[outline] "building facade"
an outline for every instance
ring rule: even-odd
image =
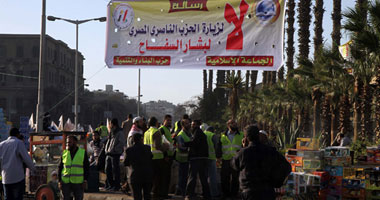
[[[21,116],[29,116],[36,111],[38,86],[40,41],[40,35],[18,34],[0,34],[0,108],[3,108],[6,119],[17,126]],[[45,112],[49,111],[53,120],[57,120],[61,114],[67,117],[73,118],[72,107],[74,105],[75,49],[70,49],[66,43],[46,35],[45,62],[43,78],[44,91],[43,108]],[[81,94],[84,89],[83,66],[84,56],[79,52],[78,57],[79,94]]]

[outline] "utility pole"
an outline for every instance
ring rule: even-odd
[[[42,9],[41,24],[40,45],[39,65],[39,69],[38,90],[38,98],[36,114],[36,123],[37,127],[36,128],[36,132],[40,132],[42,129],[42,120],[41,118],[43,114],[43,108],[44,88],[44,84],[43,79],[44,81],[44,75],[43,71],[45,66],[45,50],[46,20],[46,0],[42,0]]]
[[[138,100],[137,105],[138,103],[137,108],[137,116],[140,116],[140,99],[141,95],[140,90],[140,83],[141,69],[138,69]]]

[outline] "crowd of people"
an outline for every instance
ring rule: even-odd
[[[120,127],[117,119],[112,119],[109,125],[101,125],[91,133],[91,140],[88,145],[92,148],[88,158],[86,150],[79,147],[77,138],[73,136],[67,137],[67,149],[63,151],[57,175],[58,187],[64,199],[70,199],[72,194],[76,199],[83,199],[83,192],[88,183],[91,170],[104,171],[106,175],[105,189],[111,192],[123,190],[130,191],[135,199],[170,199],[170,186],[175,185],[175,194],[186,199],[197,199],[196,186],[200,181],[202,191],[201,196],[205,199],[275,199],[274,187],[280,187],[292,169],[286,159],[270,143],[264,132],[260,132],[258,125],[247,126],[243,131],[239,130],[237,123],[232,119],[227,122],[227,129],[223,133],[217,134],[214,128],[203,126],[201,120],[191,120],[188,115],[184,115],[181,119],[173,124],[172,116],[166,115],[160,124],[156,117],[150,117],[148,121],[141,117],[133,118],[130,114]],[[10,137],[0,144],[0,158],[5,195],[5,199],[21,199],[18,195],[22,194],[20,186],[25,184],[24,177],[20,177],[19,168],[9,167],[15,165],[20,166],[23,171],[23,164],[33,171],[34,166],[22,142],[16,138],[20,133],[15,128],[10,131]],[[125,176],[121,174],[123,170],[127,172]],[[175,164],[178,168],[172,168]],[[174,173],[176,179],[172,179]]]

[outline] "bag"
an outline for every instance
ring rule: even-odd
[[[271,176],[272,184],[275,188],[279,188],[284,185],[284,184],[286,181],[288,176],[291,172],[291,166],[287,160],[286,161],[285,157],[278,152],[276,152],[277,156],[275,160],[275,162],[273,162],[273,166]]]

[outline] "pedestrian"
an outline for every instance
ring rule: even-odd
[[[152,166],[153,164],[153,184],[152,191],[154,199],[163,199],[168,197],[164,194],[165,190],[165,179],[168,178],[164,176],[165,167],[164,154],[169,148],[169,146],[167,143],[163,143],[162,135],[158,129],[158,121],[155,117],[151,117],[148,122],[149,128],[144,134],[144,144],[150,146],[153,157]]]
[[[163,124],[159,129],[159,130],[161,134],[169,145],[169,149],[168,150],[164,152],[164,171],[162,172],[164,177],[165,177],[163,185],[163,189],[162,194],[164,198],[169,198],[169,191],[171,176],[171,171],[173,160],[174,153],[173,148],[173,144],[174,144],[173,140],[171,136],[170,130],[172,122],[172,116],[170,115],[165,115],[164,119]]]
[[[218,143],[218,138],[216,134],[215,133],[215,129],[211,126],[209,127],[208,127],[204,133],[205,133],[207,137],[208,147],[209,156],[208,159],[208,176],[210,188],[210,192],[212,199],[219,199],[220,197],[220,193],[218,188],[217,177],[216,157],[216,150]]]
[[[189,148],[185,146],[185,143],[190,142],[192,137],[191,132],[191,128],[190,119],[182,119],[181,123],[182,129],[178,134],[176,138],[177,145],[176,152],[176,160],[179,164],[178,173],[178,182],[176,194],[185,197],[186,195],[186,188],[188,173],[189,167],[188,156],[189,152]]]
[[[111,120],[110,129],[110,136],[107,142],[105,147],[106,159],[105,169],[106,173],[108,186],[106,189],[112,191],[119,191],[120,189],[120,157],[124,150],[125,140],[124,134],[122,130],[119,126],[118,122],[119,121],[115,118]]]
[[[54,195],[56,199],[59,199],[60,196],[59,193],[60,192],[58,184],[59,180],[58,182],[58,173],[55,171],[54,170],[51,174],[51,179],[48,184],[53,190],[54,191]]]
[[[244,148],[232,159],[231,164],[234,169],[240,172],[240,189],[242,192],[242,200],[275,200],[275,193],[274,188],[281,187],[284,181],[291,171],[291,166],[286,160],[284,156],[279,153],[275,148],[261,143],[260,140],[259,129],[254,125],[250,125],[245,130],[245,139]]]
[[[97,128],[95,130],[100,132],[100,136],[102,141],[106,141],[108,136],[109,136],[108,129],[106,125],[105,126],[103,122],[101,122]]]
[[[74,135],[68,135],[66,142],[68,149],[64,150],[62,154],[61,160],[58,167],[58,176],[59,182],[58,186],[61,191],[63,196],[63,200],[71,200],[71,193],[73,193],[76,200],[83,200],[84,191],[85,187],[86,189],[89,172],[89,161],[85,150],[77,146],[78,140]]]
[[[196,198],[195,189],[197,181],[198,175],[202,186],[202,193],[203,199],[210,199],[210,194],[209,185],[207,180],[208,178],[207,173],[208,175],[208,162],[209,150],[207,141],[207,137],[201,129],[200,127],[202,123],[200,120],[194,120],[191,125],[192,133],[193,136],[191,141],[184,144],[189,147],[189,152],[188,156],[189,162],[189,175],[186,188],[186,198],[191,200]]]
[[[35,168],[34,164],[25,147],[24,142],[19,139],[20,133],[17,128],[10,128],[9,135],[8,139],[0,143],[0,165],[2,182],[3,186],[4,198],[6,200],[22,200],[25,190],[25,179],[24,168],[23,163],[28,168],[33,171]]]
[[[100,132],[98,131],[94,131],[92,136],[92,140],[89,144],[91,148],[93,151],[90,157],[90,166],[96,166],[98,161],[98,158],[104,145],[100,138]]]
[[[126,149],[125,156],[124,165],[128,166],[130,175],[129,181],[132,188],[132,193],[135,200],[140,200],[142,199],[147,200],[151,199],[151,194],[152,182],[153,174],[152,161],[153,154],[152,154],[150,146],[143,144],[143,138],[142,134],[135,134],[131,137],[134,144]]]
[[[121,128],[122,128],[126,139],[128,138],[128,134],[129,134],[131,127],[132,129],[133,121],[133,116],[132,114],[128,114],[127,120],[123,121],[122,124]],[[127,145],[127,142],[126,143]]]
[[[245,133],[239,131],[236,121],[232,119],[227,122],[227,126],[228,130],[222,133],[218,146],[217,151],[217,157],[222,159],[221,173],[221,177],[222,193],[225,198],[236,198],[238,194],[239,186],[239,173],[231,167],[231,160],[237,153],[242,147],[242,141]]]
[[[183,119],[190,119],[188,114],[184,114],[182,117],[182,119],[175,122],[174,127],[172,129],[171,133],[176,137],[178,134],[182,129],[182,125],[181,123]]]
[[[133,146],[133,135],[135,134],[139,134],[143,136],[143,132],[142,128],[144,124],[143,118],[138,116],[133,119],[133,124],[128,134],[127,145],[128,147]]]

